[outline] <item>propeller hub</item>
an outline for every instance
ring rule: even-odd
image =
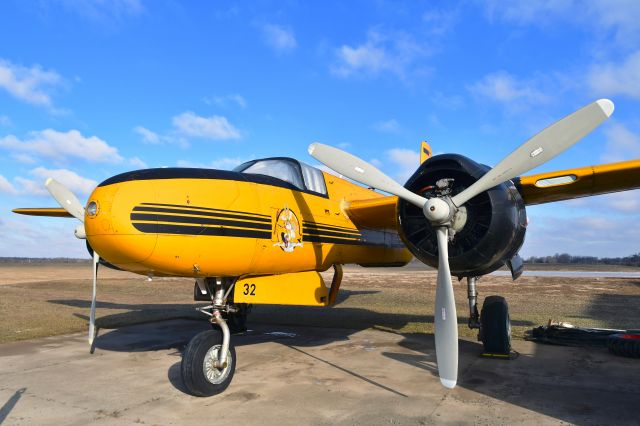
[[[431,198],[425,203],[423,208],[423,212],[426,218],[433,224],[437,225],[441,225],[446,223],[450,221],[451,215],[451,207],[447,202],[440,198]]]

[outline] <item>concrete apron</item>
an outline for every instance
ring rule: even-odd
[[[640,399],[640,360],[616,357],[601,349],[568,348],[515,341],[514,346],[521,356],[513,362],[478,358],[482,348],[478,342],[460,340],[459,384],[454,390],[447,390],[441,386],[437,376],[432,334],[401,335],[383,331],[258,325],[245,335],[233,337],[237,353],[237,369],[232,383],[225,393],[209,398],[196,398],[185,393],[180,376],[181,351],[192,336],[210,326],[205,322],[175,320],[102,331],[96,340],[95,354],[89,355],[85,333],[0,345],[0,424],[132,424],[201,424],[217,421],[221,424],[348,424],[521,423],[638,424],[637,404]]]

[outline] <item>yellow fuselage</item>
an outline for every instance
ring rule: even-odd
[[[233,277],[328,269],[332,264],[356,263],[366,265],[405,263],[412,258],[399,239],[395,228],[387,230],[358,228],[345,213],[344,208],[348,201],[378,198],[380,194],[324,173],[328,196],[291,188],[272,179],[260,179],[239,173],[190,169],[165,169],[165,175],[156,169],[152,171],[133,172],[111,178],[96,188],[88,200],[98,203],[98,212],[93,216],[85,215],[85,229],[89,244],[106,261],[123,269],[147,275],[203,277],[222,276]]]

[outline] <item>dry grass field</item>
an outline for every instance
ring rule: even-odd
[[[375,328],[402,333],[433,333],[433,307],[435,295],[435,271],[412,267],[406,268],[368,269],[346,268],[338,303],[332,308],[321,308],[282,306],[254,306],[248,323],[258,323],[334,327],[358,329]],[[496,294],[504,295],[509,303],[514,336],[521,338],[527,330],[553,319],[570,322],[574,325],[613,328],[640,328],[640,279],[523,277],[514,283],[507,277],[484,277],[477,286],[481,297]],[[0,343],[75,332],[86,330],[91,291],[91,264],[33,264],[0,264]],[[150,282],[143,276],[101,268],[98,285],[97,326],[108,329],[132,324],[171,318],[205,318],[194,310],[193,281],[188,279],[157,278]],[[466,282],[454,283],[461,336],[474,337],[476,332],[465,327],[468,317]]]

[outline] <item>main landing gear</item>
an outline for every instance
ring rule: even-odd
[[[476,287],[477,277],[467,277],[467,287],[470,313],[468,326],[473,329],[475,328],[479,329],[478,340],[483,341],[484,351],[483,355],[508,358],[511,352],[511,329],[508,305],[505,299],[500,296],[488,296],[484,301],[481,312],[478,312],[477,301],[478,294]]]
[[[234,326],[244,328],[247,311],[246,307],[239,308],[231,303],[229,296],[235,284],[235,279],[225,278],[206,278],[196,280],[196,300],[199,291],[200,296],[209,295],[212,305],[197,309],[209,316],[214,329],[199,333],[188,344],[183,355],[181,366],[181,370],[183,382],[189,393],[196,396],[210,396],[223,392],[229,385],[234,375],[236,363],[236,356],[235,349],[231,341],[231,331],[225,318],[230,318]]]

